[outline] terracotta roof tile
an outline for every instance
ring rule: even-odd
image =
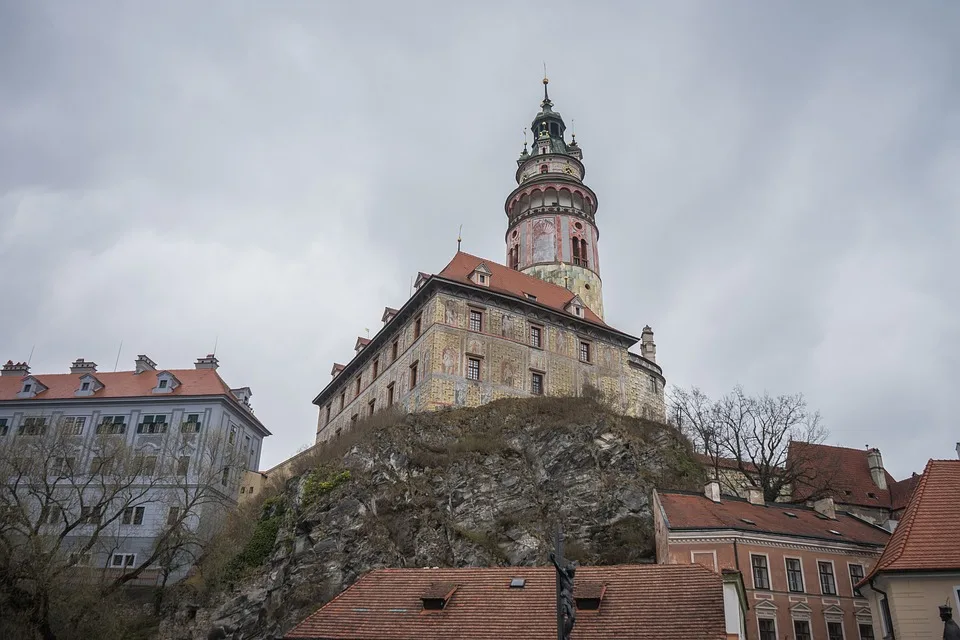
[[[881,489],[873,482],[868,463],[868,450],[792,441],[788,447],[787,466],[802,465],[804,481],[796,483],[792,496],[795,501],[802,501],[829,487],[828,493],[837,503],[871,507],[891,508],[891,500],[889,487],[896,482],[893,477],[885,471],[887,489]]]
[[[370,572],[286,634],[286,639],[363,640],[446,640],[454,637],[469,640],[552,640],[556,638],[555,573],[553,567],[498,567],[494,568],[384,569]],[[573,640],[691,640],[721,640],[725,638],[722,576],[697,565],[624,565],[577,568],[575,583],[602,583],[606,588],[600,610],[579,616],[572,634]],[[456,583],[457,589],[444,609],[424,613],[420,597],[436,582]],[[526,580],[523,588],[510,588],[510,580],[516,577]]]
[[[133,371],[62,374],[33,374],[29,376],[40,381],[47,389],[32,398],[18,399],[17,394],[21,390],[23,378],[15,376],[0,376],[0,401],[34,402],[39,403],[49,400],[71,400],[79,403],[107,399],[150,397],[158,399],[182,396],[223,396],[238,406],[242,406],[215,369],[168,369],[155,371],[148,371],[138,374]],[[165,372],[171,374],[181,383],[169,393],[155,394],[151,391],[158,383],[157,375]],[[91,374],[104,386],[90,396],[77,396],[75,392],[80,388],[80,379]],[[251,415],[251,419],[258,423],[257,419]]]
[[[468,277],[481,264],[485,264],[491,272],[489,289],[529,301],[528,293],[536,297],[536,302],[565,313],[565,306],[575,297],[574,293],[565,288],[525,274],[501,264],[462,252],[458,252],[447,266],[438,274],[440,277],[476,286]],[[595,324],[608,327],[592,310],[585,306],[584,315],[587,320]]]
[[[675,530],[732,529],[847,542],[883,547],[891,536],[885,531],[838,510],[836,520],[824,519],[812,509],[800,504],[772,503],[765,505],[756,505],[740,498],[723,496],[720,503],[716,503],[701,494],[677,492],[657,492],[670,529]],[[837,531],[840,535],[835,534],[830,531]]]
[[[871,576],[888,571],[960,570],[960,518],[960,460],[930,460],[921,476],[904,515],[872,572]]]
[[[903,480],[894,482],[888,487],[890,492],[891,502],[891,508],[897,510],[906,508],[921,476],[915,473],[911,477]]]

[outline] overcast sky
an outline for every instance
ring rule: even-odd
[[[898,479],[922,468],[928,458],[951,458],[960,435],[960,106],[960,3],[717,2],[521,3],[319,2],[0,2],[0,358],[31,361],[34,373],[64,372],[80,356],[112,371],[121,341],[120,368],[129,370],[139,352],[166,368],[186,368],[217,344],[220,372],[231,386],[251,386],[257,415],[275,434],[263,445],[265,469],[314,439],[317,411],[310,401],[329,380],[330,364],[349,360],[356,336],[376,332],[384,305],[401,306],[416,271],[438,272],[455,253],[458,225],[463,224],[463,250],[503,262],[504,200],[514,186],[515,160],[542,94],[541,63],[546,60],[555,107],[576,130],[591,186],[599,196],[600,247],[607,322],[636,336],[648,322],[655,329],[659,360],[669,382],[719,395],[739,383],[752,392],[804,392],[830,429],[832,444],[881,447],[886,466]]]

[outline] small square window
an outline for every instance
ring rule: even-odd
[[[543,395],[543,376],[541,373],[533,372],[531,375],[531,392],[535,395]]]
[[[480,380],[480,360],[475,358],[468,358],[467,374],[467,378],[471,380]]]
[[[23,392],[25,393],[29,393],[30,392],[32,388],[32,384],[31,384],[27,383],[29,384],[24,384],[23,388]]]
[[[579,345],[579,358],[581,362],[587,363],[591,362],[591,346],[589,343],[581,341]]]
[[[481,311],[474,310],[470,310],[469,319],[469,328],[471,331],[480,332],[482,331],[482,317],[483,315]]]
[[[535,348],[542,348],[542,328],[535,326],[530,326],[530,344]]]
[[[486,282],[486,276],[482,274],[479,274],[479,283],[481,284],[485,284]]]
[[[83,382],[81,385],[81,390],[84,391],[88,391],[90,388],[90,383],[88,382]]]
[[[159,381],[158,388],[163,389],[167,388],[168,380],[166,379],[160,379]]]

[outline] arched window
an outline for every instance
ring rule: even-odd
[[[579,266],[581,265],[580,240],[574,236],[571,240],[572,254],[572,260],[574,265]]]
[[[580,250],[581,262],[583,267],[588,267],[588,249],[586,240],[582,239],[580,241]]]

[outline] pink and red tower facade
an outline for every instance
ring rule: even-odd
[[[602,319],[604,315],[598,251],[597,245],[599,234],[595,221],[598,197],[583,181],[585,174],[581,151],[573,135],[569,144],[565,140],[565,124],[560,114],[554,110],[547,91],[548,80],[544,78],[544,98],[531,126],[533,142],[529,152],[526,143],[519,159],[516,177],[518,185],[506,200],[505,207],[509,225],[506,235],[507,265],[524,273],[568,289],[580,296],[581,300]]]

